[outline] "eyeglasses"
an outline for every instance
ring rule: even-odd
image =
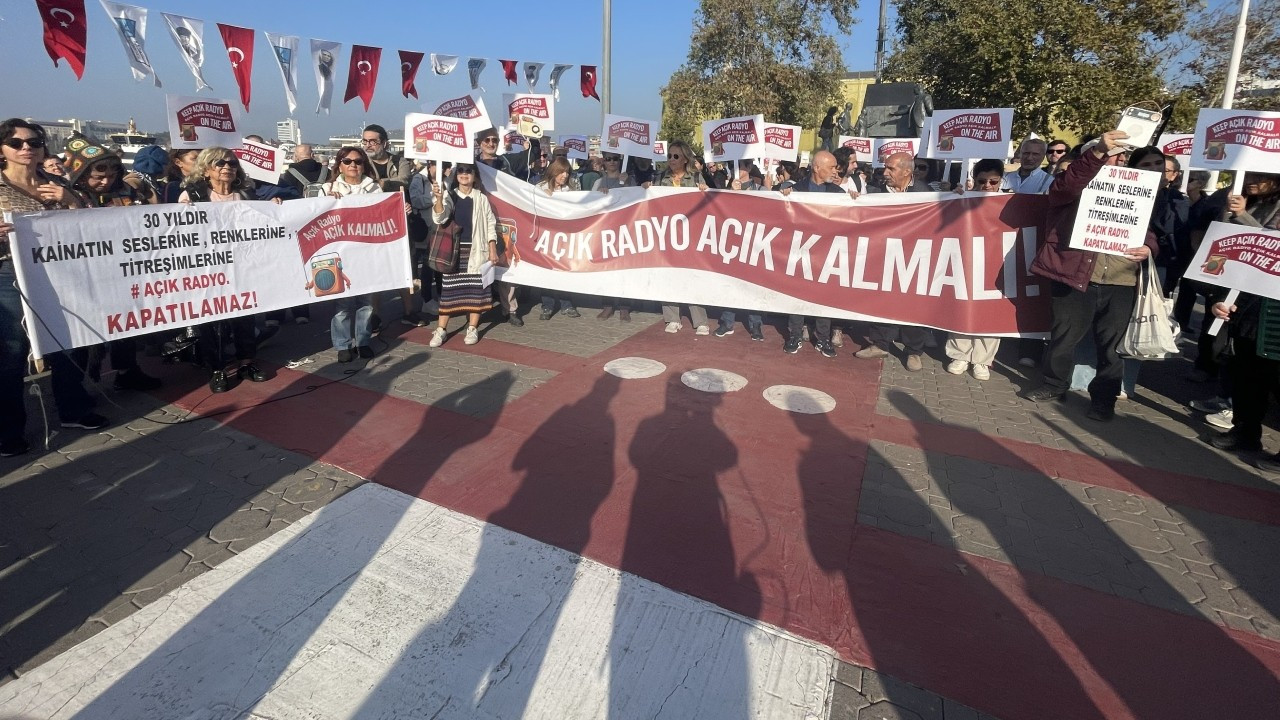
[[[232,158],[225,158],[214,162],[213,165],[218,168],[229,167],[238,167],[239,164],[237,159]]]
[[[46,145],[45,141],[38,138],[11,138],[3,141],[3,145],[15,150],[20,150],[24,144],[31,149],[43,149]]]
[[[496,137],[485,137],[480,140],[480,144],[496,144],[498,141]]]
[[[340,163],[343,165],[354,165],[362,163],[362,159],[358,157],[349,157],[341,159]]]
[[[378,145],[382,144],[381,139],[377,138],[369,139],[371,138],[365,138],[361,140],[361,144],[368,145]]]

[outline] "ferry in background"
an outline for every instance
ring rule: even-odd
[[[131,169],[134,156],[143,148],[157,143],[157,136],[138,132],[134,121],[131,117],[125,132],[107,134],[107,144],[109,149],[114,150],[118,149],[122,156],[125,168]]]

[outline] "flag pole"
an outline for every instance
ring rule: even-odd
[[[605,116],[611,113],[611,0],[603,0],[603,30],[602,35],[603,39],[601,73],[600,77],[602,86],[601,91],[601,124],[604,124]]]
[[[1246,37],[1247,18],[1249,7],[1249,0],[1241,0],[1240,11],[1235,31],[1233,45],[1226,76],[1221,109],[1231,109],[1233,105],[1239,69]],[[1206,189],[1211,192],[1216,188],[1219,175],[1218,171],[1213,171],[1208,185]]]

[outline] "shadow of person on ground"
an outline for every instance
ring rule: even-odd
[[[83,709],[83,717],[183,717],[221,707],[231,716],[251,709],[283,679],[283,674],[380,550],[401,520],[402,512],[371,513],[348,534],[327,533],[323,530],[334,511],[330,504],[316,512],[311,527],[290,540],[246,574],[221,591],[190,620],[172,632],[162,645],[139,661]],[[451,454],[486,438],[498,420],[497,413],[480,419],[468,418],[470,405],[488,406],[494,394],[506,395],[515,378],[505,371],[452,393],[424,411],[417,429],[406,436],[401,428],[387,428],[388,438],[404,437],[384,464],[394,463],[398,455],[417,455],[417,484],[424,487]],[[342,405],[324,417],[294,417],[311,451],[318,455],[347,441],[350,429],[365,421],[370,410],[386,400],[384,388],[377,390],[358,389],[331,397]],[[282,421],[278,406],[249,409],[237,419],[245,426]],[[173,602],[201,602],[180,592]],[[294,382],[302,387],[315,382],[309,375]],[[414,356],[402,364],[422,364],[426,358]],[[381,376],[389,380],[402,374],[390,371]],[[420,452],[430,443],[434,454]],[[316,658],[298,658],[305,664]]]

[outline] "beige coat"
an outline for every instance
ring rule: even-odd
[[[487,197],[477,189],[473,189],[469,196],[473,201],[471,248],[467,267],[459,271],[471,274],[480,274],[481,265],[489,260],[489,242],[497,240],[496,218]],[[441,200],[442,212],[436,212],[433,205],[432,216],[433,222],[440,225],[453,216],[453,206],[452,193],[446,192]]]

